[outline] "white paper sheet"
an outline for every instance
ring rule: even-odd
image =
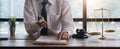
[[[53,36],[42,36],[39,38],[34,42],[33,43],[33,44],[46,45],[66,45],[67,43],[67,41],[65,40],[58,40],[57,37]]]

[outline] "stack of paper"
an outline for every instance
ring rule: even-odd
[[[33,44],[44,45],[66,45],[67,43],[67,41],[65,40],[58,40],[57,37],[53,36],[43,36],[39,37],[34,43],[33,41]]]

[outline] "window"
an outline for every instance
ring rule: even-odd
[[[23,18],[23,16],[24,4],[25,0],[0,0],[1,2],[0,1],[1,5],[1,10],[0,8],[1,14],[0,12],[1,18],[9,18],[11,16],[16,16],[18,18]],[[82,18],[82,14],[83,14],[82,10],[83,6],[83,0],[78,0],[76,1],[72,0],[68,0],[70,4],[73,17],[74,18]]]
[[[10,8],[9,3],[10,5],[10,0],[0,0],[0,18],[4,18],[2,17],[6,18],[10,16],[10,10],[11,12]]]
[[[16,25],[15,34],[21,34],[26,35],[27,33],[24,27],[24,23],[22,22],[16,22]],[[9,34],[10,30],[9,32],[9,25],[7,21],[6,22],[4,21],[2,22],[0,22],[0,33],[5,34]]]
[[[89,17],[90,20],[89,21],[93,20],[93,18],[96,18],[94,17],[96,15],[97,20],[98,19],[100,19],[100,21],[92,22],[87,22],[87,31],[90,32],[91,32],[95,31],[102,32],[102,27],[101,29],[102,25],[101,22],[102,24],[101,20],[102,16],[100,15],[102,14],[101,11],[96,11],[95,14],[94,16],[94,14],[94,10],[97,9],[104,8],[110,10],[110,17],[109,15],[109,11],[104,11],[103,14],[104,14],[103,17],[104,21],[106,17],[106,21],[103,22],[103,27],[104,25],[103,31],[105,32],[106,29],[112,29],[116,31],[113,33],[117,34],[115,33],[120,34],[119,32],[120,28],[119,25],[120,27],[119,22],[120,24],[119,20],[118,22],[113,21],[116,19],[114,18],[120,19],[120,13],[119,15],[120,11],[120,4],[119,6],[120,2],[119,4],[120,0],[87,0],[87,20]],[[108,21],[109,18],[111,21]],[[97,28],[96,26],[97,24]]]
[[[87,8],[88,6],[87,10],[88,14],[88,18],[92,18],[93,15],[94,17],[94,9],[97,9],[102,8],[102,7],[111,11],[109,18],[120,18],[120,13],[119,15],[120,11],[120,7],[119,3],[120,5],[120,0],[87,0]],[[104,14],[104,18],[108,18],[107,15],[108,14],[105,10]],[[98,15],[96,15],[100,17],[96,17],[98,18],[102,18]],[[97,13],[99,13],[98,11]]]
[[[120,13],[119,15],[120,11],[120,6],[119,4],[120,0],[68,0],[70,4],[73,18],[75,22],[74,23],[75,28],[74,31],[75,34],[75,30],[78,28],[80,28],[80,29],[84,27],[86,27],[86,28],[88,32],[97,31],[96,27],[97,29],[98,28],[98,31],[101,32],[101,11],[97,11],[96,14],[97,21],[96,22],[92,21],[94,17],[94,9],[98,9],[102,7],[106,9],[110,10],[111,14],[110,12],[110,16],[108,17],[109,12],[108,11],[104,11],[104,20],[106,20],[106,23],[105,21],[104,24],[104,30],[110,28],[110,29],[114,29],[117,31],[114,33],[120,34],[119,31],[120,33],[120,24],[119,26],[120,22],[119,23],[120,19]],[[18,18],[22,18],[23,20],[23,14],[24,4],[25,0],[0,0],[0,19],[7,18],[9,18],[11,16],[16,16]],[[16,33],[21,34],[27,34],[25,30],[24,26],[23,22],[17,22],[17,27],[20,27],[15,30],[19,31]],[[1,29],[0,30],[0,32],[4,33],[4,32],[8,33],[8,28],[9,30],[8,26],[9,27],[7,22],[0,22],[0,28],[3,28]],[[110,20],[112,21],[108,22],[107,22],[108,20],[108,18],[111,18]],[[84,22],[86,23],[82,23],[83,21],[83,19],[87,20]],[[88,17],[84,18],[85,16],[86,14],[87,16]],[[19,30],[23,28],[24,28],[23,30]],[[85,1],[86,1],[86,3],[82,2]],[[115,22],[116,19],[118,22]],[[96,25],[98,26],[97,28]],[[25,33],[20,33],[23,32]],[[84,3],[84,7],[83,6]],[[82,9],[84,8],[84,10]],[[107,19],[105,19],[106,17]],[[86,25],[87,23],[87,27]],[[86,7],[88,8],[85,8]],[[92,22],[89,22],[90,21]],[[22,32],[19,32],[20,31]]]
[[[83,0],[68,0],[70,4],[73,17],[74,18],[82,18],[83,16]]]
[[[12,11],[11,16],[16,16],[18,18],[23,18],[23,16],[24,4],[25,0],[11,0],[11,13]]]
[[[8,18],[12,16],[15,16],[17,18],[23,18],[23,13],[24,1],[26,0],[0,0],[1,6],[0,5],[1,9],[0,7],[1,14],[0,12],[0,18]]]

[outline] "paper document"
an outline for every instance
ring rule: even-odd
[[[67,44],[67,40],[58,40],[57,37],[53,36],[43,36],[39,37],[34,43],[33,41],[33,44],[46,45],[66,45]]]

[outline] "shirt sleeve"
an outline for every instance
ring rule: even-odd
[[[73,34],[74,24],[73,25],[73,20],[70,8],[69,2],[66,0],[62,0],[61,9],[61,14],[62,12],[61,17],[62,28],[62,32],[68,32],[71,36]]]
[[[25,28],[28,34],[32,35],[33,34],[39,31],[39,27],[40,28],[38,24],[36,24],[37,20],[36,22],[35,17],[36,17],[34,13],[35,12],[32,5],[32,0],[25,0],[24,11],[24,20]]]

